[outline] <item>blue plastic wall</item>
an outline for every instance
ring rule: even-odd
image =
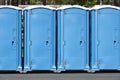
[[[58,19],[58,58],[57,67],[58,65],[57,69],[58,71],[73,70],[89,70],[89,53],[88,55],[89,48],[88,50],[89,42],[89,35],[88,37],[89,31],[89,12],[90,11],[79,8],[75,7],[71,7],[71,8],[62,9],[57,11]]]
[[[91,54],[91,70],[120,70],[120,10],[114,8],[106,7],[107,8],[103,8],[95,10],[91,10],[91,24],[90,31],[91,29],[90,33],[91,32],[90,36],[91,42],[90,46]]]
[[[21,14],[21,10],[18,10],[13,8],[7,7],[2,7],[4,8],[0,8],[0,70],[3,71],[7,71],[5,70],[10,71],[8,70],[20,71],[22,70],[21,63],[21,16],[22,18]]]
[[[25,53],[24,58],[24,71],[41,70],[56,70],[55,60],[56,52],[55,48],[56,44],[56,36],[55,38],[56,34],[56,12],[57,11],[46,8],[42,7],[37,7],[35,8],[29,9],[24,11],[24,17],[25,29],[24,27],[25,34],[24,39],[25,37],[24,44]]]

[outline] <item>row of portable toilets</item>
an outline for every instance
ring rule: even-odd
[[[43,70],[48,70],[56,72],[58,72],[70,70],[83,70],[91,72],[102,70],[120,70],[120,8],[113,6],[106,5],[102,6],[96,6],[92,8],[88,9],[84,7],[78,6],[66,6],[55,9],[47,6],[33,6],[25,8],[23,12],[24,17],[24,58],[22,61],[22,47],[21,49],[22,41],[21,32],[22,28],[21,23],[22,25],[22,11],[20,8],[11,6],[1,6],[0,9],[0,70],[3,71],[9,71],[13,70],[23,72],[21,71],[28,72],[26,71]]]

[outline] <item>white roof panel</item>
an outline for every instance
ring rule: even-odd
[[[7,5],[5,6],[0,6],[0,8],[11,8],[19,10],[23,10],[21,8],[13,6],[9,6]]]
[[[53,10],[55,9],[57,9],[49,6],[44,6],[40,5],[42,6],[37,5],[35,6],[29,6],[23,9],[26,10],[37,8],[45,8]]]
[[[78,8],[88,10],[90,9],[87,8],[82,6],[76,5],[71,6],[73,5],[67,5],[69,6],[66,5],[64,6],[63,6],[59,8],[57,8],[57,10],[61,10],[69,8],[75,8],[73,7]]]
[[[120,7],[113,6],[109,5],[97,5],[93,7],[89,10],[93,10],[105,8],[111,8],[120,9]]]

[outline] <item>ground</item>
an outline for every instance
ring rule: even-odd
[[[101,73],[29,73],[25,74],[13,73],[0,73],[0,80],[120,80],[120,72],[112,72],[108,73],[110,72],[105,73],[107,72],[103,72]]]

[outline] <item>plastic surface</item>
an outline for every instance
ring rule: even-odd
[[[91,44],[90,48],[91,52],[91,69],[94,70],[119,70],[120,68],[120,9],[111,7],[105,7],[107,8],[103,8],[96,10],[91,10],[91,27],[90,32]]]
[[[0,71],[4,71],[8,70],[7,71],[11,70],[20,71],[22,70],[21,63],[21,19],[22,15],[21,12],[22,14],[21,10],[16,9],[11,7],[10,8],[8,7],[1,7],[0,10]]]
[[[118,9],[119,11],[120,7],[109,5],[97,5],[93,7],[92,6],[91,10],[95,10],[105,8],[111,8]]]
[[[57,69],[58,71],[73,70],[89,70],[89,53],[88,55],[89,48],[88,50],[89,42],[89,35],[88,37],[89,31],[89,11],[82,8],[74,7],[70,7],[72,8],[67,8],[63,10],[59,10],[57,11],[58,19],[58,60],[57,64],[58,68]]]
[[[76,5],[71,6],[73,5],[67,5],[69,6],[64,5],[66,6],[63,6],[59,8],[56,9],[58,10],[62,10],[72,8],[79,8],[84,10],[88,10],[90,9],[82,6]]]
[[[53,10],[57,9],[49,6],[41,6],[43,5],[39,6],[37,5],[35,6],[31,6],[24,8],[24,10],[28,10],[38,8],[44,8],[52,10]]]
[[[55,61],[56,49],[55,51],[56,45],[56,37],[55,39],[56,33],[56,24],[55,20],[56,18],[55,14],[56,12],[57,11],[46,8],[43,7],[39,8],[40,7],[36,8],[38,7],[28,10],[24,10],[25,27],[25,34],[24,38],[25,36],[25,42],[24,40],[25,46],[25,50],[24,54],[25,52],[24,59],[24,71],[41,70],[56,70]]]
[[[19,10],[23,10],[21,8],[13,6],[9,6],[9,5],[4,6],[0,5],[0,8],[9,8]]]

